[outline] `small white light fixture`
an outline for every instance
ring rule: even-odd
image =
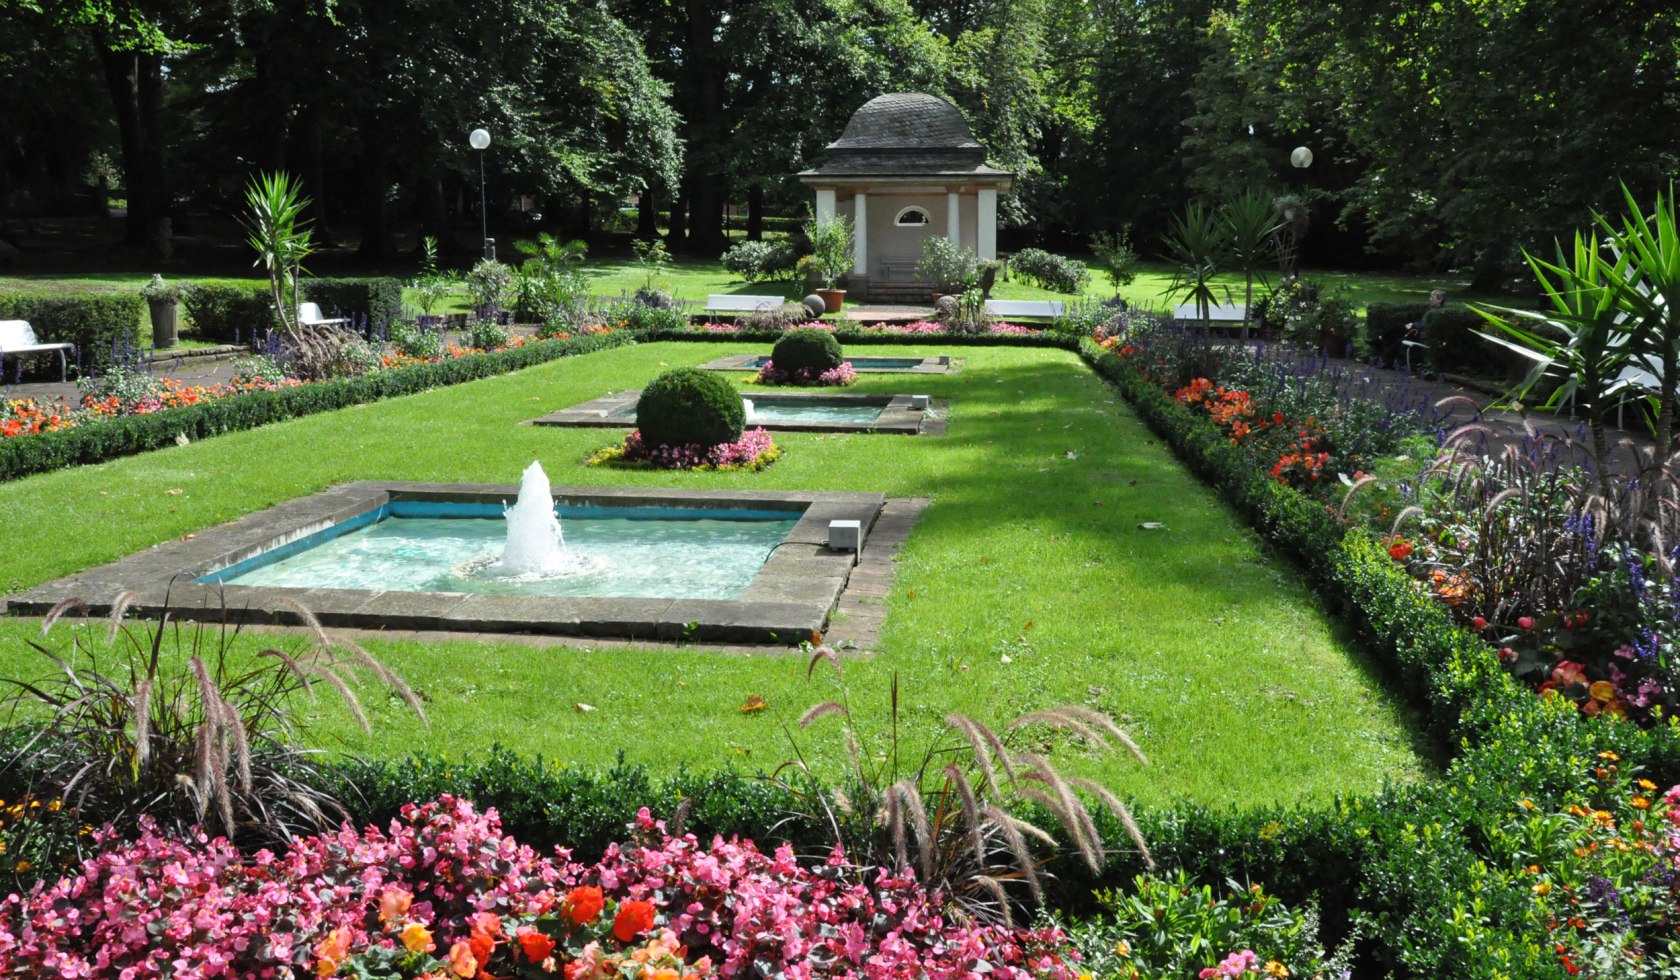
[[[923,394],[916,394],[911,396],[911,407],[915,410],[925,410],[929,407],[930,401],[930,396]]]
[[[1290,162],[1295,168],[1302,169],[1308,168],[1312,164],[1314,156],[1311,150],[1305,146],[1301,146],[1294,149],[1290,155]]]
[[[830,520],[828,527],[828,548],[833,551],[850,552],[857,552],[861,551],[862,536],[861,521],[852,519],[850,520]]]
[[[484,152],[490,146],[491,136],[487,129],[480,127],[472,130],[469,135],[469,144],[476,151],[480,151],[481,187],[481,228],[484,256],[485,260],[495,260],[495,241],[488,236],[484,160]]]

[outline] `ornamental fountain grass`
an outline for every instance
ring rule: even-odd
[[[638,428],[622,442],[591,455],[590,464],[678,469],[759,470],[773,462],[781,452],[761,426],[744,432],[750,409],[733,385],[720,375],[691,368],[679,368],[661,373],[643,389],[636,410]]]
[[[856,372],[844,358],[840,344],[830,331],[805,327],[789,331],[775,343],[770,360],[761,365],[756,381],[765,384],[844,386],[856,382]]]

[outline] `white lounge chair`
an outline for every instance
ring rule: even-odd
[[[297,318],[299,326],[347,326],[351,324],[350,318],[325,318],[322,313],[318,304],[311,302],[304,302],[299,304],[297,312]]]
[[[1224,324],[1235,323],[1240,324],[1246,317],[1246,306],[1239,304],[1209,304],[1207,318],[1208,322]],[[1177,320],[1200,322],[1202,318],[1199,307],[1195,304],[1183,304],[1174,307],[1173,318]]]
[[[23,320],[0,320],[0,360],[10,353],[18,355],[56,351],[61,363],[61,381],[67,380],[67,353],[73,345],[67,343],[40,343],[30,323]]]
[[[780,309],[785,301],[782,296],[719,294],[709,294],[705,309],[705,313],[729,313],[733,314],[763,312]]]
[[[1065,312],[1065,303],[1061,301],[1050,301],[1044,300],[1032,301],[990,300],[985,301],[985,311],[994,315],[1008,317],[1055,318],[1063,316]]]

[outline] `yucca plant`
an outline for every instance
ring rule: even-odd
[[[1581,406],[1592,438],[1592,454],[1602,495],[1611,497],[1610,469],[1604,428],[1609,391],[1632,354],[1632,339],[1613,283],[1625,281],[1630,272],[1628,252],[1607,262],[1597,236],[1577,232],[1570,254],[1558,245],[1556,262],[1547,262],[1523,252],[1549,302],[1549,311],[1504,307],[1474,309],[1505,336],[1477,331],[1482,338],[1516,352],[1534,364],[1526,377],[1511,391],[1514,398],[1526,395],[1548,375],[1561,381],[1544,405],[1554,410],[1572,399]]]
[[[1274,209],[1271,196],[1250,188],[1224,202],[1220,213],[1229,257],[1233,266],[1245,275],[1245,307],[1241,339],[1247,343],[1253,306],[1254,285],[1257,278],[1264,289],[1270,287],[1264,271],[1276,255],[1278,234],[1283,226],[1283,220]]]
[[[344,809],[311,780],[314,751],[300,747],[300,704],[325,686],[337,695],[366,732],[369,722],[349,682],[354,670],[366,670],[390,687],[424,720],[422,705],[409,686],[360,647],[330,640],[307,609],[294,608],[307,627],[306,639],[290,651],[271,646],[247,657],[232,653],[239,630],[226,622],[181,626],[169,612],[146,626],[124,625],[123,616],[136,599],[126,592],[115,601],[107,629],[80,628],[66,647],[55,650],[38,639],[29,644],[55,666],[53,674],[34,681],[8,680],[16,691],[5,700],[11,714],[0,743],[12,749],[2,771],[37,797],[60,799],[88,823],[132,830],[143,816],[178,834],[198,825],[248,846],[280,845],[299,833],[329,828],[346,817]],[[53,607],[42,624],[43,641],[68,615],[88,608],[72,598]]]
[[[303,272],[302,263],[313,251],[312,232],[303,216],[310,203],[288,173],[277,171],[254,176],[246,190],[247,214],[242,220],[248,234],[248,242],[257,254],[256,264],[268,272],[272,296],[284,334],[293,335],[297,329],[298,279]]]
[[[1624,274],[1609,279],[1608,285],[1615,291],[1617,304],[1628,313],[1635,351],[1660,381],[1650,393],[1658,405],[1655,433],[1655,448],[1658,461],[1667,462],[1675,451],[1676,387],[1680,380],[1680,301],[1680,229],[1672,183],[1666,196],[1659,191],[1654,210],[1646,215],[1625,183],[1622,187],[1627,210],[1618,224],[1596,213],[1595,220],[1620,258],[1628,262]]]
[[[1196,306],[1199,320],[1206,322],[1209,317],[1209,306],[1217,303],[1213,282],[1227,256],[1228,241],[1218,215],[1197,201],[1186,205],[1184,213],[1173,217],[1171,230],[1164,240],[1167,259],[1175,266],[1174,277],[1165,291],[1169,296],[1182,297]]]
[[[1148,761],[1133,740],[1108,716],[1086,706],[1070,705],[1024,713],[998,731],[960,713],[945,715],[946,734],[911,759],[901,758],[899,690],[896,673],[891,684],[888,733],[878,752],[869,751],[842,678],[839,698],[814,705],[796,723],[801,731],[832,715],[841,721],[849,767],[840,781],[825,780],[811,765],[792,731],[788,734],[794,755],[771,775],[807,807],[804,816],[824,821],[854,864],[914,870],[920,882],[951,897],[963,911],[979,919],[1012,923],[1017,900],[1004,886],[1024,886],[1032,903],[1042,904],[1047,854],[1062,846],[1050,832],[1020,815],[1034,805],[1051,816],[1068,844],[1093,873],[1099,871],[1109,851],[1086,800],[1091,799],[1117,816],[1149,868],[1155,866],[1137,826],[1121,797],[1097,782],[1064,774],[1041,753],[1023,745],[1028,737],[1055,729],[1099,752],[1122,747],[1145,766]],[[841,679],[841,662],[832,648],[820,647],[808,663],[807,676],[827,663]]]

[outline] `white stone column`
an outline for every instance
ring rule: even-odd
[[[955,244],[961,245],[960,228],[960,197],[958,193],[950,190],[947,194],[947,238]]]
[[[854,196],[854,218],[853,222],[854,254],[853,275],[866,276],[868,267],[867,262],[868,229],[867,214],[867,194],[859,190]]]
[[[992,260],[996,258],[997,217],[998,191],[994,188],[982,188],[978,191],[977,240],[977,252],[979,259]]]
[[[817,224],[825,223],[833,220],[836,212],[836,192],[834,188],[817,188],[816,193],[816,203],[815,216]]]

